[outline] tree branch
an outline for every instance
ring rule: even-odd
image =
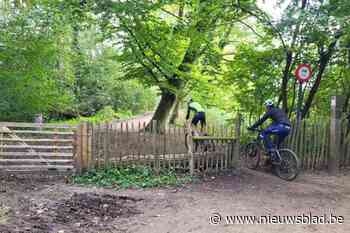
[[[141,44],[138,40],[135,35],[129,27],[123,22],[123,25],[130,35],[134,40],[137,46],[144,57],[146,59],[166,78],[169,79],[170,77],[165,73],[164,72],[160,66],[150,58],[146,55],[144,49]]]
[[[258,33],[253,27],[243,21],[238,19],[237,22],[238,22],[249,28],[252,32],[260,38],[263,38],[263,36]]]
[[[163,8],[160,8],[160,10],[166,13],[180,21],[180,23],[184,25],[187,24],[188,24],[188,22],[184,20],[180,12],[180,16],[177,15]]]
[[[319,71],[318,71],[316,80],[311,89],[308,97],[305,103],[305,106],[302,112],[302,118],[306,118],[305,117],[309,111],[310,108],[320,85],[322,77],[327,65],[329,62],[332,56],[337,42],[343,34],[343,32],[339,31],[338,34],[337,32],[333,41],[328,47],[327,51],[320,54],[320,66]]]
[[[257,8],[257,10],[264,16],[262,17],[256,13],[253,12],[253,11],[246,9],[242,7],[239,0],[237,2],[237,4],[233,3],[231,4],[235,7],[236,7],[240,8],[243,11],[254,17],[259,21],[264,24],[268,24],[273,31],[277,34],[280,40],[285,51],[288,51],[288,47],[287,47],[282,35],[272,23],[269,18],[264,12]]]

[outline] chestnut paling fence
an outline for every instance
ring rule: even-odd
[[[236,164],[239,157],[239,137],[237,127],[209,126],[204,130],[209,134],[203,137],[192,137],[190,127],[181,127],[173,125],[166,127],[161,127],[157,121],[153,121],[148,124],[139,122],[122,122],[115,121],[110,123],[94,124],[84,123],[78,127],[76,135],[76,167],[79,172],[89,169],[118,166],[145,165],[153,167],[157,170],[172,168],[173,169],[188,171],[192,173],[196,171],[214,172],[230,169]]]

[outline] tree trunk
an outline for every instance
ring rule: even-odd
[[[176,119],[178,119],[180,106],[180,102],[181,102],[179,98],[177,98],[176,103],[172,112],[169,123],[171,124],[175,124],[176,123]]]
[[[316,80],[311,89],[308,97],[305,103],[305,107],[303,109],[302,114],[302,118],[305,118],[311,107],[312,103],[320,85],[323,74],[328,63],[332,56],[337,42],[341,35],[340,33],[335,39],[329,46],[327,52],[323,52],[320,54],[320,58],[319,71],[318,71]]]
[[[157,121],[157,129],[163,128],[167,123],[168,121],[169,116],[171,113],[177,101],[177,95],[167,90],[163,89],[161,93],[161,99],[154,114],[152,118],[152,121]],[[149,128],[151,124],[147,125],[148,130]]]
[[[295,107],[296,98],[297,96],[296,91],[297,93],[296,88],[297,84],[297,80],[295,78],[293,86],[293,93],[292,102],[291,106],[289,110],[289,117],[290,119],[293,113],[293,111]]]
[[[282,101],[282,108],[287,114],[288,110],[288,88],[289,74],[293,58],[292,60],[292,57],[293,55],[291,51],[287,51],[286,56],[286,63],[285,68],[283,74],[283,78],[281,88],[280,101],[278,102]]]
[[[152,120],[158,121],[158,127],[165,127],[169,120],[169,116],[172,112],[177,101],[177,96],[174,92],[167,89],[162,89],[161,100],[157,107]],[[201,56],[201,51],[203,51],[202,47],[207,48],[207,46],[199,46],[197,41],[191,41],[187,49],[183,59],[181,63],[178,67],[178,70],[184,73],[189,73],[191,70],[190,66]],[[177,91],[181,91],[184,87],[186,83],[178,74],[173,74],[173,76],[167,78],[167,84]],[[202,20],[197,22],[195,28],[198,33],[201,33],[203,21],[206,20]],[[148,128],[151,126],[149,125],[146,127]]]
[[[289,76],[292,66],[293,66],[293,50],[297,41],[297,38],[300,33],[300,28],[301,26],[300,21],[296,26],[296,27],[293,33],[292,40],[290,47],[290,49],[286,49],[286,64],[283,72],[283,76],[280,95],[279,99],[278,104],[282,101],[282,108],[287,114],[288,112],[288,84],[290,76]],[[301,10],[304,10],[306,6],[307,2],[307,0],[302,0]],[[298,55],[297,53],[294,59],[295,60],[296,60]]]
[[[350,85],[347,86],[349,87],[344,87],[344,90],[347,90],[345,96],[346,96],[345,101],[343,108],[343,112],[346,114],[350,114],[350,108],[348,111],[350,99]],[[350,69],[350,43],[349,41],[346,47],[348,51],[347,54],[347,60],[348,64],[347,65],[348,69]]]
[[[75,54],[74,55],[74,59],[73,63],[74,69],[75,83],[73,88],[73,92],[76,99],[79,104],[80,104],[81,100],[81,83],[82,79],[81,74],[82,64],[81,60],[82,52],[79,43],[79,25],[75,22],[72,27],[72,39],[73,37],[72,44],[72,49]]]

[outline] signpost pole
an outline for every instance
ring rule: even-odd
[[[302,88],[303,83],[308,81],[311,78],[312,74],[311,66],[307,64],[300,64],[297,68],[295,72],[295,75],[297,79],[299,82],[298,101],[297,106],[297,123],[296,128],[298,131],[301,125],[302,115],[303,91]]]
[[[300,127],[301,120],[302,116],[302,109],[303,97],[302,82],[299,82],[298,100],[297,107],[297,129],[301,128]]]

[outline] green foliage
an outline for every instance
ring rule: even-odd
[[[32,121],[35,114],[42,112],[47,120],[69,118],[83,116],[92,116],[110,105],[121,117],[133,115],[152,110],[157,102],[156,89],[145,87],[137,80],[129,81],[122,80],[121,65],[114,58],[118,51],[112,46],[101,43],[101,32],[90,19],[88,24],[78,1],[71,1],[72,5],[56,1],[35,1],[31,6],[20,8],[9,8],[0,19],[0,91],[2,95],[0,102],[0,121]],[[88,119],[98,121],[110,119],[99,115]]]
[[[142,113],[153,110],[157,102],[157,88],[146,88],[136,80],[127,80],[120,82],[116,82],[114,86],[111,86],[111,89],[109,91],[111,98],[111,103],[115,109],[119,112],[129,112],[133,115]]]
[[[112,59],[116,54],[116,51],[112,48],[106,47],[100,53],[93,56],[87,54],[92,52],[88,48],[85,55],[80,54],[80,64],[77,68],[79,71],[79,76],[82,77],[77,82],[78,89],[75,96],[77,105],[77,111],[83,115],[90,116],[95,114],[106,106],[112,106],[114,111],[121,112],[125,112],[129,111],[131,115],[137,114],[152,110],[156,103],[156,92],[154,88],[146,87],[137,80],[124,80],[122,76],[121,65],[116,61]]]
[[[222,86],[227,85],[226,83],[230,82],[234,91],[233,90],[232,100],[238,102],[241,109],[246,112],[250,112],[254,114],[260,114],[263,106],[262,103],[269,98],[275,99],[276,103],[279,93],[279,84],[278,79],[280,75],[279,66],[282,60],[282,57],[279,50],[269,48],[257,50],[256,47],[259,45],[254,43],[248,44],[243,43],[238,47],[236,49],[236,53],[233,60],[228,65],[227,78],[221,84]]]
[[[311,105],[310,115],[329,115],[330,96],[336,94],[350,96],[350,51],[350,35],[349,14],[350,4],[348,0],[304,1],[307,5],[302,10],[301,1],[288,1],[281,18],[272,19],[255,5],[255,1],[199,1],[195,0],[135,1],[82,1],[38,0],[25,5],[19,2],[8,9],[0,9],[0,91],[2,95],[0,102],[0,121],[31,121],[34,115],[40,112],[51,120],[78,118],[70,122],[86,120],[96,122],[125,117],[153,110],[158,102],[158,96],[169,92],[184,102],[189,95],[206,107],[209,121],[222,122],[234,112],[241,111],[247,117],[260,115],[263,111],[262,102],[269,97],[280,103],[282,94],[286,92],[288,109],[295,111],[297,88],[293,72],[299,63],[311,63],[314,75],[308,84],[304,86],[304,98],[308,98],[314,90],[316,94]],[[319,66],[329,52],[331,56],[323,72]],[[287,53],[292,53],[291,67],[287,67]],[[287,80],[286,90],[282,89],[283,77]],[[168,112],[164,106],[159,106],[161,112]],[[334,49],[329,51],[329,46],[335,43]]]
[[[172,170],[162,170],[159,175],[156,175],[155,171],[149,167],[137,166],[133,166],[126,168],[110,168],[102,170],[94,171],[90,171],[86,173],[81,176],[77,176],[73,178],[73,182],[77,184],[94,185],[105,187],[122,188],[147,188],[165,186],[177,186],[185,184],[191,182],[192,178],[188,176],[182,175],[184,176],[178,175]]]
[[[23,10],[0,19],[0,91],[2,95],[0,102],[0,119],[9,121],[14,120],[31,120],[34,114],[40,112],[47,112],[53,109],[64,109],[73,102],[66,87],[71,85],[72,81],[72,74],[69,68],[69,53],[66,47],[61,45],[60,41],[65,40],[68,30],[65,25],[59,25],[58,22],[62,23],[61,18],[57,15],[53,14],[49,15],[47,7],[42,9],[34,9],[30,11]]]

